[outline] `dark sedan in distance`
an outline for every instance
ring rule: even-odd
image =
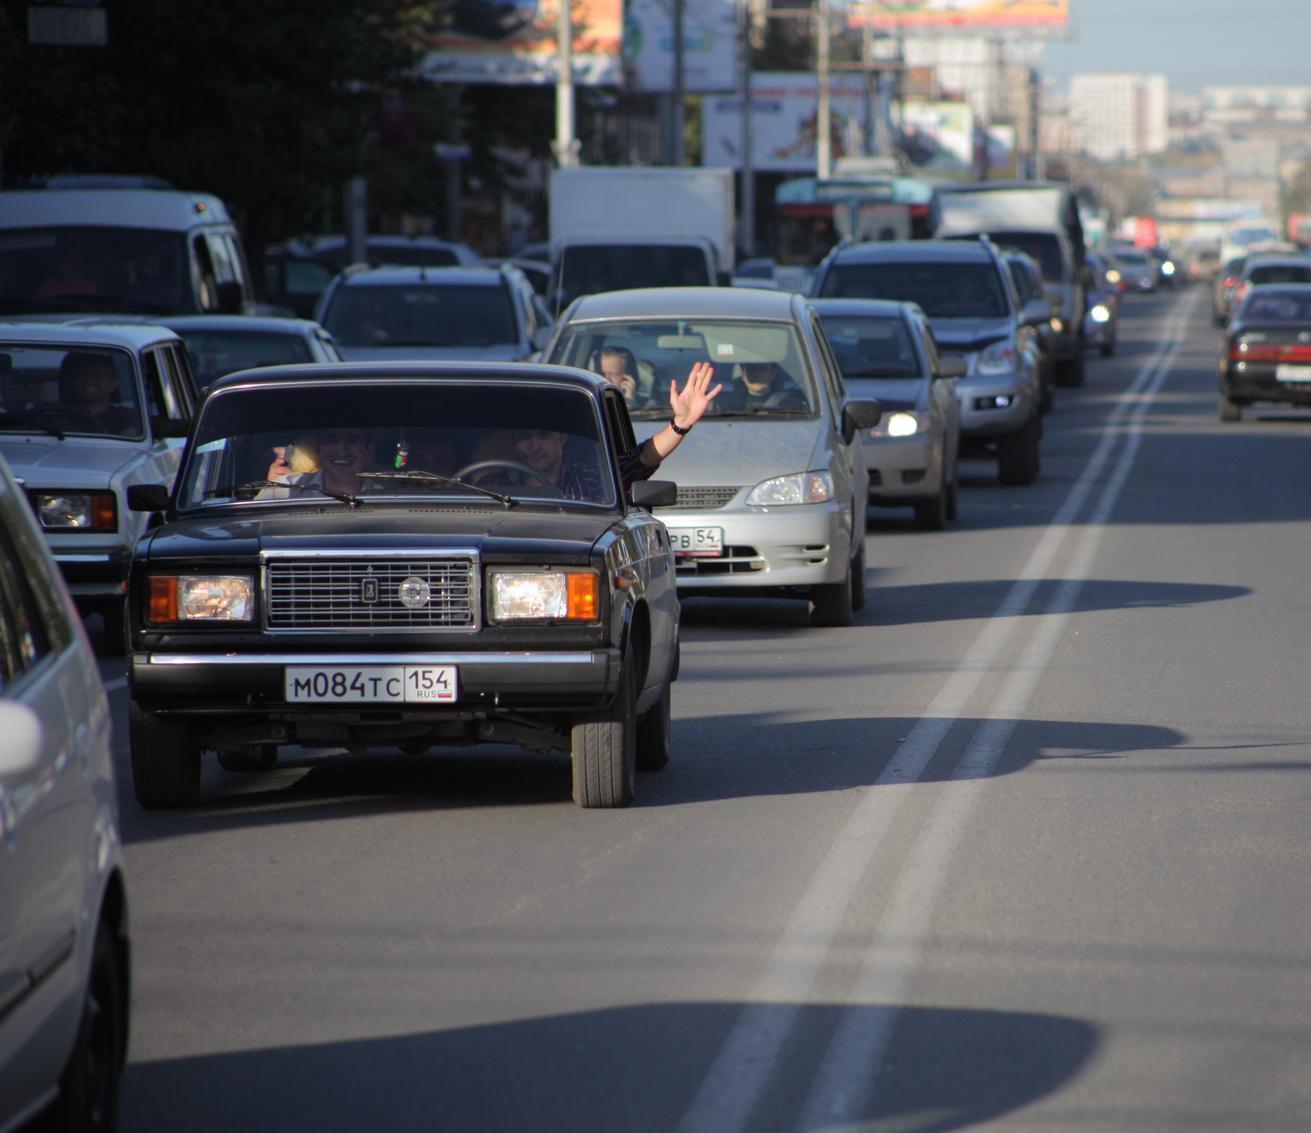
[[[1259,401],[1311,407],[1311,284],[1260,284],[1251,288],[1231,321],[1222,343],[1218,367],[1220,421],[1239,421],[1243,408]]]
[[[670,685],[677,671],[679,610],[669,533],[648,508],[674,499],[674,485],[652,480],[626,485],[621,470],[637,448],[622,394],[600,377],[562,366],[420,363],[282,367],[231,374],[213,386],[198,415],[172,495],[159,486],[129,495],[130,507],[164,516],[136,547],[129,583],[130,745],[135,796],[144,808],[192,806],[199,799],[202,752],[213,750],[230,771],[271,766],[282,744],[425,752],[432,747],[488,742],[572,753],[574,799],[584,807],[623,807],[633,799],[636,769],[658,769],[668,760]]]
[[[316,322],[306,319],[254,316],[191,315],[162,318],[158,321],[176,332],[184,341],[198,385],[203,391],[224,375],[244,369],[292,363],[342,361],[342,356],[334,339]]]

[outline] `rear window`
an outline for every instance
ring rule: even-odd
[[[916,302],[930,318],[1004,318],[1008,313],[1006,298],[998,272],[991,262],[919,262],[835,263],[823,279],[822,297],[871,298]]]
[[[517,342],[518,337],[511,299],[503,285],[429,284],[407,285],[349,285],[338,288],[322,320],[323,327],[343,346],[380,347],[470,347],[499,345]]]
[[[1046,281],[1056,283],[1064,281],[1068,276],[1059,238],[1053,233],[1002,230],[989,233],[990,238],[999,245],[1024,252],[1036,260]]]
[[[299,335],[246,331],[231,331],[185,330],[181,332],[198,382],[204,388],[224,375],[242,369],[280,364],[312,361],[309,345]]]
[[[1248,273],[1248,280],[1254,284],[1298,282],[1311,282],[1311,262],[1307,266],[1282,264],[1253,266]]]
[[[873,378],[900,379],[918,376],[921,372],[905,323],[896,317],[846,316],[823,314],[821,321],[844,379]]]

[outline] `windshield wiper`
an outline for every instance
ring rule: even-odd
[[[0,411],[0,428],[15,427],[38,431],[54,437],[61,441],[67,439],[64,431],[52,425],[42,423],[23,420],[7,412]]]
[[[507,509],[514,506],[517,501],[508,495],[469,481],[421,470],[399,470],[389,471],[363,472],[359,474],[361,479],[407,482],[434,482],[470,488],[500,501]]]
[[[358,496],[332,491],[313,483],[294,483],[265,479],[248,481],[240,484],[231,484],[207,490],[203,494],[203,498],[211,498],[219,496],[229,496],[235,498],[239,492],[269,488],[278,488],[317,491],[326,496],[348,504],[353,508],[358,506],[360,501]]]

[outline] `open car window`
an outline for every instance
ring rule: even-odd
[[[485,504],[490,499],[615,507],[618,481],[594,397],[586,391],[548,384],[427,382],[419,381],[271,384],[220,390],[205,403],[175,496],[180,510],[290,503],[318,507],[334,497],[360,503],[427,498]]]

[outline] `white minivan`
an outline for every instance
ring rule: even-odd
[[[161,182],[120,179],[67,178],[51,180],[45,188],[0,191],[0,316],[79,312],[122,314],[244,313],[250,309],[254,298],[237,228],[221,200],[211,194],[177,191]]]

